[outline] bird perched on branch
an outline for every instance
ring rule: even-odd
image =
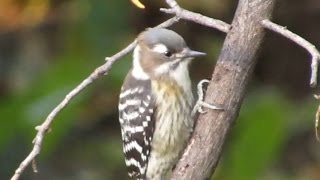
[[[137,39],[137,45],[134,50],[133,55],[133,64],[132,68],[128,73],[121,90],[118,109],[123,141],[123,149],[129,176],[141,180],[162,180],[168,178],[172,169],[179,159],[193,130],[194,122],[193,118],[191,114],[194,103],[194,99],[191,89],[191,82],[189,77],[188,66],[191,60],[195,57],[205,56],[205,53],[191,50],[180,35],[171,30],[155,28],[146,30],[139,35]]]

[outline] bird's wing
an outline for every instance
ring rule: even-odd
[[[134,177],[138,179],[145,179],[147,168],[148,159],[150,154],[151,149],[151,145],[154,129],[155,124],[154,119],[155,105],[154,98],[151,91],[151,80],[138,80],[132,77],[129,73],[122,88],[119,101],[119,119],[121,127],[122,136],[123,140],[123,149],[125,157],[125,161],[128,168],[128,173],[130,177]]]

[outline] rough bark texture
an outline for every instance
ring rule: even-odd
[[[232,28],[227,35],[213,74],[212,79],[207,91],[205,102],[216,104],[223,104],[225,111],[209,110],[206,113],[199,116],[195,130],[188,147],[179,163],[177,165],[173,175],[172,179],[177,180],[197,180],[210,179],[219,161],[222,149],[229,131],[238,114],[240,108],[244,97],[246,88],[256,62],[256,57],[264,35],[264,31],[261,22],[264,19],[269,19],[271,15],[274,3],[274,0],[240,0],[232,24]]]

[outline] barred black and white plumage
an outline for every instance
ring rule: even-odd
[[[145,176],[147,168],[147,164],[151,149],[151,143],[153,135],[154,127],[154,121],[152,121],[154,112],[154,99],[151,95],[151,84],[150,80],[137,80],[129,73],[125,81],[121,91],[119,102],[119,118],[123,140],[123,149],[125,156],[125,161],[128,168],[128,172],[131,177],[135,177],[138,179],[145,179]]]
[[[203,56],[204,53],[193,51],[189,49],[181,36],[174,32],[166,29],[149,29],[138,36],[136,46],[133,53],[133,67],[129,72],[123,85],[121,90],[119,104],[119,119],[122,133],[124,154],[129,176],[141,180],[163,180],[169,177],[170,172],[177,162],[183,151],[192,132],[194,123],[191,114],[193,102],[193,97],[191,89],[191,82],[189,77],[188,66],[193,57]]]

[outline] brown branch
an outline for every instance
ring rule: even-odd
[[[218,163],[224,143],[232,125],[237,117],[242,101],[244,97],[246,88],[256,62],[256,56],[264,34],[264,29],[259,22],[270,17],[275,0],[240,0],[232,24],[232,28],[228,33],[213,73],[212,79],[209,85],[205,99],[205,102],[212,104],[221,104],[225,107],[224,111],[207,110],[208,113],[200,114],[193,134],[191,138],[188,146],[183,156],[176,166],[171,179],[178,180],[199,180],[210,179]]]
[[[220,20],[215,19],[202,15],[201,14],[192,12],[182,8],[178,5],[176,1],[172,0],[166,0],[167,3],[170,7],[170,9],[162,8],[160,10],[166,13],[170,14],[174,14],[175,16],[180,18],[186,20],[196,23],[213,28],[214,28],[226,33],[229,31],[230,27],[230,25]]]
[[[50,113],[45,120],[41,125],[36,127],[37,132],[36,136],[33,141],[34,145],[32,150],[26,158],[24,159],[16,170],[14,175],[12,176],[11,180],[18,180],[28,165],[34,160],[36,156],[40,153],[43,140],[46,134],[49,129],[55,118],[69,103],[74,97],[87,87],[94,81],[100,77],[107,74],[111,68],[114,63],[127,54],[135,47],[137,41],[134,41],[125,48],[111,57],[106,57],[107,62],[94,70],[86,79],[82,81],[79,85],[66,95],[66,96]],[[179,18],[174,17],[155,27],[161,28],[170,26],[174,24],[179,21]]]
[[[309,42],[303,38],[296,34],[288,30],[287,28],[276,24],[267,19],[261,21],[261,24],[266,28],[280,34],[285,37],[291,40],[305,49],[309,52],[312,57],[311,61],[311,72],[310,85],[311,87],[315,87],[317,84],[318,65],[320,60],[320,54],[319,52],[314,45]]]

